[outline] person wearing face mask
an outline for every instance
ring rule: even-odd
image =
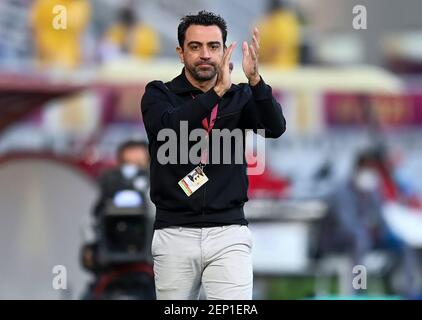
[[[100,194],[93,211],[94,219],[92,226],[95,234],[95,239],[89,239],[81,248],[81,261],[84,268],[94,274],[94,279],[88,286],[83,299],[119,299],[124,296],[140,299],[155,299],[155,290],[151,264],[148,252],[145,248],[149,248],[151,239],[150,230],[152,229],[151,204],[147,196],[149,192],[148,174],[149,160],[148,145],[145,141],[129,140],[122,143],[117,149],[117,167],[104,172],[98,179]]]
[[[104,208],[107,201],[114,199],[117,193],[124,190],[136,190],[146,192],[149,187],[149,175],[148,171],[149,163],[148,145],[145,141],[130,140],[124,142],[118,147],[117,154],[118,167],[108,170],[101,175],[98,180],[98,183],[100,187],[100,195],[93,211],[95,216],[99,216]],[[131,200],[129,196],[125,198],[130,202],[136,200]],[[116,199],[121,202],[122,197],[121,197]]]
[[[364,257],[369,251],[377,249],[385,250],[394,254],[393,256],[398,258],[397,263],[403,266],[406,275],[405,284],[401,293],[406,296],[413,296],[417,293],[416,280],[418,269],[415,253],[402,239],[392,232],[382,213],[384,200],[382,192],[382,180],[378,170],[379,162],[370,150],[358,154],[353,171],[349,178],[340,184],[329,198],[329,210],[322,227],[321,246],[323,252],[330,252],[345,253],[351,256],[351,262],[355,265],[364,265]]]

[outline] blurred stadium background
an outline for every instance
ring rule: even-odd
[[[205,9],[221,14],[227,21],[229,29],[228,42],[249,40],[253,25],[258,25],[262,34],[261,72],[281,103],[287,120],[288,130],[279,140],[266,142],[266,169],[263,175],[250,177],[250,199],[246,211],[255,239],[254,255],[256,299],[276,299],[407,298],[405,272],[391,266],[395,260],[386,249],[365,252],[365,263],[368,273],[367,289],[357,296],[350,288],[353,277],[348,246],[337,252],[321,252],[319,244],[330,205],[328,200],[338,184],[350,177],[357,153],[370,148],[382,151],[389,164],[391,182],[395,191],[383,199],[382,214],[390,227],[415,253],[420,267],[422,240],[422,25],[420,0],[302,0],[280,1],[238,0],[227,1],[179,0],[142,0],[122,1],[100,0],[1,0],[0,5],[0,273],[0,299],[79,299],[90,276],[80,265],[79,250],[84,240],[82,232],[98,194],[95,179],[100,171],[116,164],[115,151],[120,142],[130,138],[146,139],[139,104],[146,83],[154,79],[169,80],[179,74],[182,66],[175,55],[177,25],[182,16]],[[54,290],[51,285],[54,265],[67,266],[68,290]],[[364,5],[367,12],[367,29],[353,29],[353,7]],[[67,14],[66,29],[52,29],[52,22],[59,12],[51,12],[55,5],[65,6]],[[234,55],[233,82],[245,82],[241,67],[241,53],[239,48]],[[421,297],[422,271],[418,268],[414,297]],[[275,2],[283,7],[274,10]]]

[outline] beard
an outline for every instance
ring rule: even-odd
[[[200,81],[207,81],[212,79],[216,76],[217,72],[217,69],[214,63],[210,62],[198,62],[198,63],[191,65],[185,64],[185,67],[195,80]],[[208,65],[206,67],[202,66],[204,65]]]

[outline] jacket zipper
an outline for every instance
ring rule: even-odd
[[[202,215],[205,215],[205,200],[206,186],[204,186],[203,195],[202,211]]]
[[[201,211],[202,211],[202,215],[205,215],[205,202],[206,196],[205,198],[206,192],[206,185],[204,185],[203,196],[202,202],[202,206]],[[241,111],[235,111],[237,112],[233,112],[225,114],[224,114],[221,116],[217,116],[215,120],[223,118],[236,114],[241,113]]]
[[[205,215],[205,199],[206,185],[204,185],[203,188],[202,206],[201,208],[202,214],[203,215]],[[204,172],[205,174],[205,167],[202,168],[202,169]]]
[[[204,185],[202,204],[201,212],[202,210],[202,215],[205,215],[205,202],[206,196],[205,198],[206,192],[206,185]],[[224,114],[221,116],[217,116],[215,120],[223,118],[236,114],[241,113],[241,111],[235,111],[237,112],[233,112],[225,114]]]

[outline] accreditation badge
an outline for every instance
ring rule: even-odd
[[[187,195],[188,197],[192,194],[208,181],[208,178],[203,171],[203,170],[199,165],[182,179],[178,182],[179,185]]]

